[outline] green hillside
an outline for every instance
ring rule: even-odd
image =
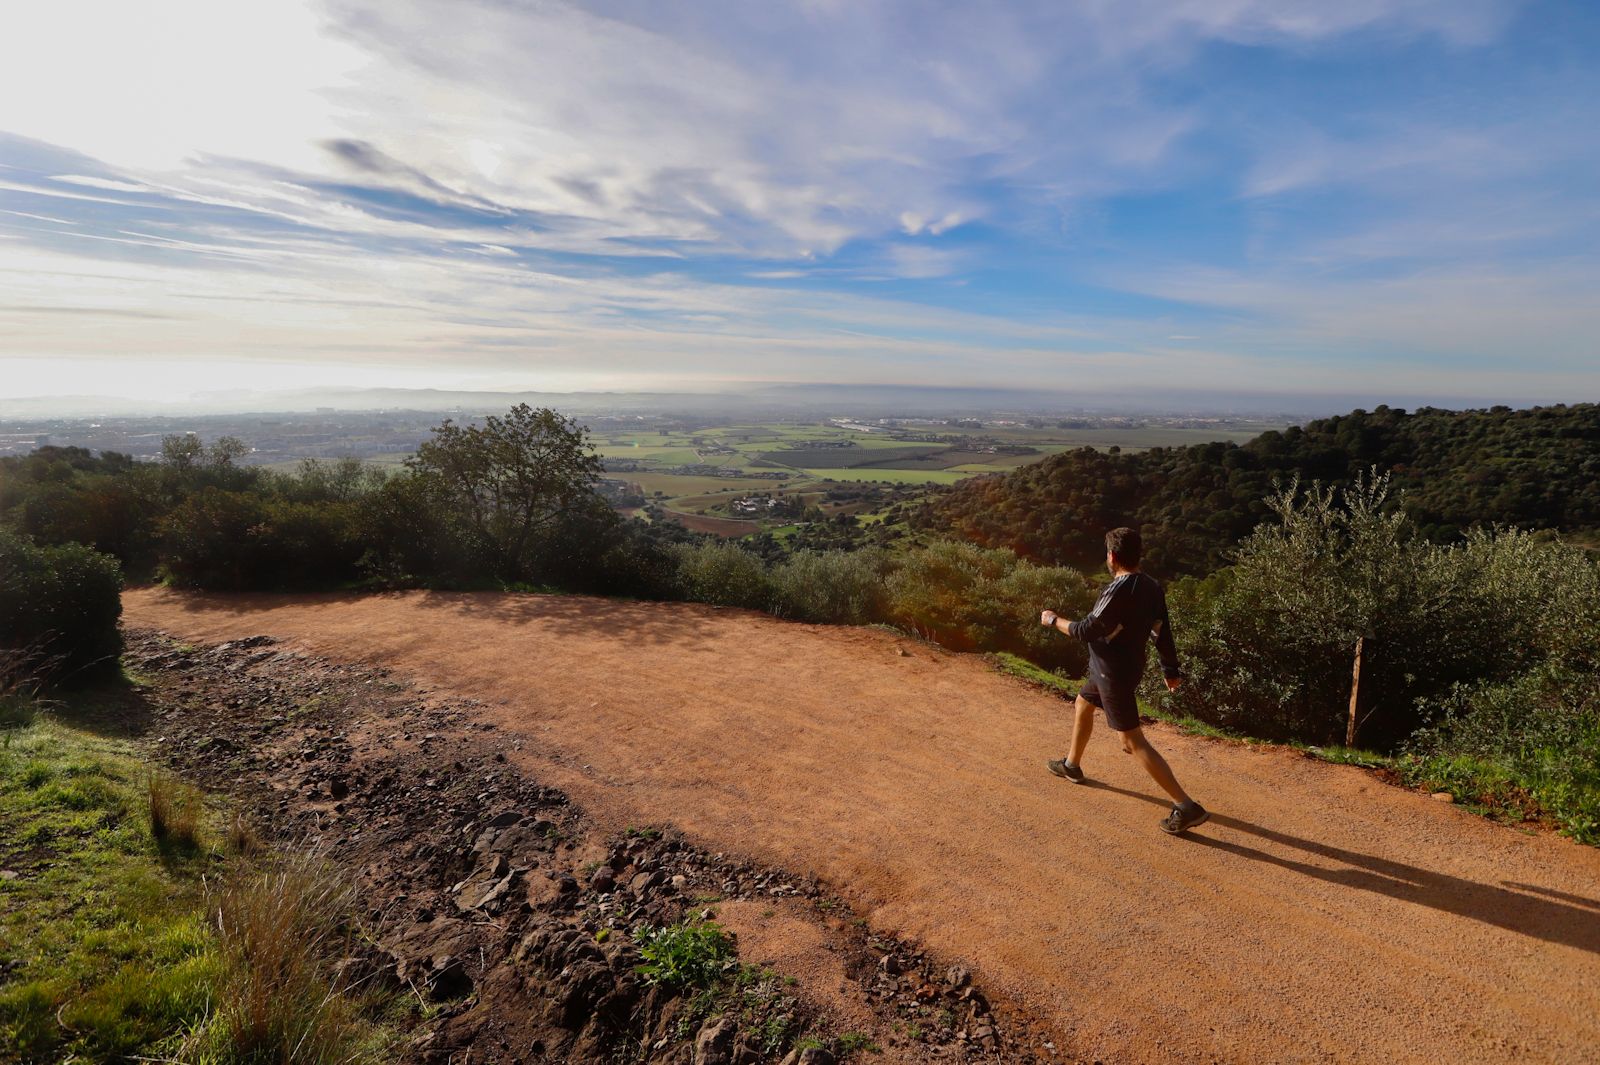
[[[1043,562],[1093,568],[1100,564],[1100,536],[1107,528],[1131,524],[1143,528],[1152,569],[1165,574],[1207,573],[1226,563],[1230,549],[1268,515],[1265,501],[1275,481],[1345,483],[1373,465],[1392,474],[1414,524],[1431,539],[1447,542],[1474,525],[1507,524],[1529,529],[1558,529],[1585,540],[1600,528],[1600,406],[1588,403],[1517,410],[1504,407],[1464,411],[1377,408],[1265,433],[1242,445],[1220,442],[1131,453],[1076,449],[1005,474],[968,480],[935,496],[917,520],[926,529],[949,532],[987,546],[1004,546]]]

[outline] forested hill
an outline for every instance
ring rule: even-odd
[[[1268,515],[1264,502],[1276,479],[1345,483],[1370,466],[1392,472],[1406,509],[1425,536],[1444,542],[1474,525],[1497,523],[1586,534],[1600,528],[1600,405],[1590,403],[1518,410],[1502,407],[1464,412],[1425,408],[1412,412],[1384,407],[1315,421],[1302,428],[1268,432],[1245,444],[1215,443],[1134,453],[1099,452],[1086,448],[1060,454],[1005,475],[967,480],[936,497],[920,516],[919,523],[990,546],[1005,546],[1039,561],[1094,569],[1101,564],[1103,530],[1125,524],[1143,528],[1151,570],[1164,575],[1208,572],[1226,563],[1228,550]]]

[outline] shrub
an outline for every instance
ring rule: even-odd
[[[1511,530],[1477,532],[1455,547],[1436,546],[1413,536],[1402,513],[1387,504],[1387,480],[1375,476],[1340,494],[1318,489],[1303,495],[1293,485],[1269,501],[1279,520],[1262,526],[1244,541],[1233,567],[1202,582],[1185,582],[1172,595],[1176,636],[1188,645],[1185,662],[1191,681],[1170,698],[1175,712],[1257,735],[1317,742],[1345,739],[1355,640],[1363,636],[1363,688],[1369,697],[1359,718],[1361,745],[1392,751],[1423,724],[1438,697],[1478,685],[1507,683],[1549,656],[1582,671],[1596,668],[1591,634],[1600,623],[1600,572],[1576,548]]]
[[[266,520],[266,502],[256,495],[206,487],[170,510],[163,523],[163,567],[169,580],[180,585],[204,588],[238,590],[252,587],[263,566],[256,533]]]
[[[30,657],[32,670],[56,680],[115,672],[122,645],[118,622],[120,611],[121,571],[116,559],[75,543],[43,548],[0,528],[0,651]]]
[[[984,549],[962,542],[942,541],[906,555],[887,581],[888,619],[956,650],[1013,651],[1046,666],[1081,674],[1087,662],[1083,646],[1039,626],[1039,612],[1047,607],[1064,614],[1086,613],[1092,605],[1092,588],[1077,571],[1061,567],[1038,567],[1024,561],[1007,549]]]
[[[1509,681],[1459,685],[1425,702],[1423,711],[1434,719],[1407,744],[1413,758],[1401,763],[1410,782],[1451,790],[1466,801],[1550,817],[1576,839],[1600,844],[1600,672],[1573,668],[1566,660],[1555,658]]]
[[[891,564],[885,554],[877,549],[854,552],[832,550],[823,552],[801,551],[791,556],[771,571],[773,613],[803,621],[839,624],[865,624],[885,618],[887,598],[885,575]]]
[[[676,545],[673,549],[677,564],[677,583],[679,594],[690,600],[718,605],[765,609],[772,603],[772,589],[765,566],[759,557],[730,542],[710,542],[693,545]]]
[[[223,590],[269,590],[326,587],[355,579],[362,548],[357,538],[354,505],[336,502],[302,503],[209,487],[198,492],[170,511],[164,523],[164,569],[169,580],[178,585]]]

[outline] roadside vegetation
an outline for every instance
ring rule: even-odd
[[[78,693],[51,707],[12,689],[0,731],[0,1061],[25,1063],[169,1060],[218,1065],[289,1061],[317,1063],[381,1061],[392,1036],[382,1017],[399,1007],[391,994],[339,985],[331,968],[352,928],[347,890],[316,857],[236,850],[244,835],[206,796],[144,762],[138,747],[109,724],[124,693],[113,687]]]
[[[601,464],[584,428],[552,412],[521,407],[472,427],[445,423],[400,470],[308,460],[293,474],[242,467],[240,441],[168,437],[160,464],[50,447],[0,465],[0,647],[78,677],[115,661],[120,574],[215,590],[404,587],[564,590],[746,607],[809,623],[886,624],[957,650],[1007,654],[1057,677],[1082,675],[1084,649],[1037,626],[1041,607],[1076,616],[1089,610],[1100,581],[1100,534],[1115,524],[1144,522],[1151,572],[1166,579],[1189,681],[1177,694],[1147,691],[1149,707],[1196,730],[1297,744],[1365,765],[1385,759],[1399,778],[1509,817],[1543,819],[1588,842],[1600,839],[1600,572],[1592,555],[1552,531],[1600,526],[1600,406],[1585,405],[1524,411],[1362,411],[1239,444],[1209,444],[1128,454],[1077,450],[955,489],[921,513],[922,537],[880,540],[828,523],[829,537],[724,541],[666,523],[623,518],[596,490]],[[1363,662],[1354,720],[1349,717],[1356,646]]]
[[[880,1048],[861,1032],[846,1032],[831,1037],[813,1027],[808,1030],[806,1015],[793,993],[795,979],[781,977],[771,970],[739,962],[735,939],[713,919],[700,915],[666,926],[638,926],[631,931],[642,961],[636,968],[647,983],[687,996],[688,1002],[678,1021],[680,1039],[692,1035],[709,1018],[724,1016],[736,1019],[742,1031],[752,1033],[761,1052],[773,1058],[791,1048],[828,1050],[836,1061],[846,1061],[859,1054],[880,1052]]]

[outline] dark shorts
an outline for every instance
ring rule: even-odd
[[[1139,727],[1140,723],[1136,697],[1137,684],[1112,684],[1091,672],[1078,695],[1103,710],[1109,728],[1114,731],[1125,732]]]

